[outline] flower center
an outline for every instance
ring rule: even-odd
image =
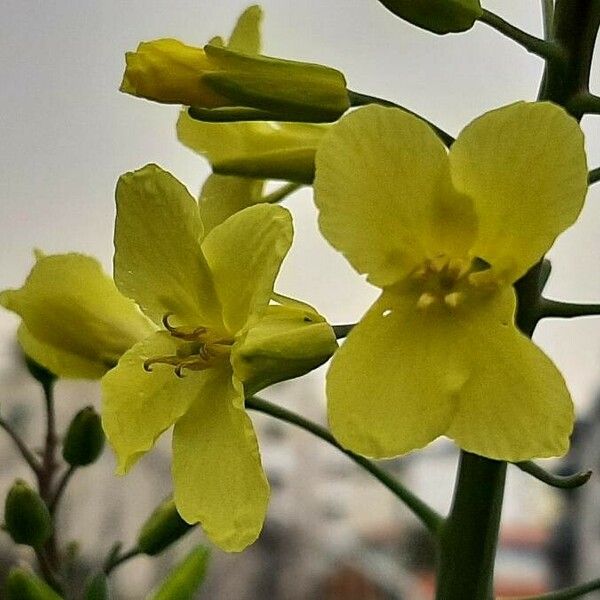
[[[464,303],[466,299],[476,293],[483,294],[496,290],[501,283],[497,273],[493,271],[487,262],[479,258],[450,258],[444,254],[426,261],[412,272],[410,279],[416,284],[418,293],[417,307],[424,310],[434,306],[443,306],[453,309]]]
[[[154,364],[165,364],[173,366],[175,374],[179,377],[183,377],[183,369],[198,371],[208,369],[225,360],[229,357],[233,340],[225,337],[212,330],[202,326],[191,329],[187,327],[174,327],[169,322],[170,314],[166,314],[162,320],[165,329],[174,337],[185,342],[177,348],[176,354],[150,358],[144,361],[143,368],[150,373]]]

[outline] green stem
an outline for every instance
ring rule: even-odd
[[[532,461],[526,461],[513,464],[524,472],[532,476],[542,482],[553,487],[563,489],[573,489],[581,486],[588,482],[592,474],[592,471],[580,472],[567,476],[561,476],[555,475],[547,471]]]
[[[271,193],[262,197],[261,200],[262,203],[268,203],[273,204],[277,203],[281,201],[294,192],[305,186],[303,185],[305,184],[292,182],[282,186]]]
[[[27,463],[38,479],[41,471],[41,465],[31,450],[27,446],[23,440],[20,437],[4,419],[0,418],[0,428],[4,429],[4,430],[14,442],[23,458]]]
[[[142,552],[139,548],[135,547],[122,554],[115,556],[110,556],[108,561],[104,564],[103,570],[104,574],[108,576],[114,569],[128,561],[144,553]]]
[[[350,332],[355,326],[357,324],[344,324],[342,325],[333,325],[332,328],[334,332],[336,339],[347,337]]]
[[[539,300],[538,304],[539,318],[574,318],[586,316],[600,316],[600,304],[584,304],[564,302],[547,299],[542,297]]]
[[[542,595],[505,599],[508,600],[571,600],[582,597],[588,593],[600,590],[600,578],[598,578],[589,582]]]
[[[52,515],[57,512],[59,503],[70,480],[77,469],[77,466],[71,465],[64,473],[59,482],[53,495],[48,507],[49,510]]]
[[[544,34],[544,38],[547,40],[551,39],[552,31],[552,26],[554,14],[554,0],[542,0],[543,29]]]
[[[437,536],[443,523],[443,518],[424,502],[386,472],[370,461],[343,448],[324,427],[310,421],[299,415],[279,406],[273,404],[259,397],[254,396],[247,399],[245,403],[246,407],[269,415],[278,419],[295,425],[315,435],[342,452],[377,479],[403,502],[424,524],[433,535]]]
[[[455,139],[449,134],[437,126],[420,115],[400,105],[388,100],[377,97],[364,94],[350,90],[348,90],[348,94],[350,102],[353,107],[365,106],[371,104],[376,104],[388,107],[397,108],[409,114],[418,118],[428,124],[445,145],[449,147],[454,143]]]
[[[583,92],[572,97],[569,102],[569,106],[570,112],[575,112],[578,114],[600,114],[600,97],[597,96],[588,92]]]
[[[539,96],[539,100],[550,100],[566,108],[578,121],[584,114],[577,105],[570,105],[575,97],[589,93],[589,78],[595,43],[600,23],[600,0],[556,0],[552,36],[553,42],[559,44],[565,51],[565,58],[555,57],[547,61]]]
[[[491,27],[519,44],[529,52],[534,54],[546,60],[559,60],[564,59],[564,54],[562,48],[556,43],[535,37],[514,26],[489,10],[483,9],[483,14],[479,17],[479,21]]]
[[[590,185],[600,180],[600,167],[597,167],[589,172],[588,177],[588,182]]]
[[[493,600],[493,579],[494,563],[502,505],[506,472],[506,463],[492,460],[462,451],[452,507],[441,534],[440,543],[440,556],[438,574],[437,600]]]

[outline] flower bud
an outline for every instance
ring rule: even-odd
[[[158,589],[150,598],[150,600],[193,600],[196,596],[197,592],[205,577],[209,556],[209,552],[207,548],[203,546],[198,546],[188,554],[184,560],[178,564],[162,583]]]
[[[276,294],[275,299],[282,304],[270,305],[261,320],[251,328],[232,355],[232,364],[237,377],[243,382],[246,395],[251,395],[275,383],[304,375],[327,361],[337,349],[337,343],[332,327],[311,306]]]
[[[138,536],[137,543],[138,548],[145,554],[153,556],[160,553],[173,543],[178,540],[194,527],[182,519],[177,511],[173,500],[169,499],[160,504],[154,511],[142,527]]]
[[[92,407],[86,407],[77,413],[70,424],[64,439],[62,454],[66,462],[72,466],[83,466],[88,465],[96,461],[103,450],[105,438],[104,433],[102,429],[100,417]]]
[[[209,159],[214,173],[255,178],[278,179],[310,184],[314,180],[315,166],[315,154],[319,143],[330,126],[320,124],[256,122],[210,123],[193,119],[183,110],[177,123],[178,139],[189,148]]]
[[[136,52],[126,54],[126,68],[120,90],[126,93],[164,103],[173,103],[194,107],[193,117],[202,119],[204,114],[208,120],[219,120],[219,110],[224,109],[224,119],[231,120],[236,118],[231,109],[241,110],[240,119],[252,118],[252,111],[259,111],[255,117],[264,120],[288,120],[324,122],[337,120],[350,106],[344,77],[339,71],[325,66],[240,53],[217,45],[206,45],[203,49],[191,47],[171,38],[140,43]]]
[[[58,594],[42,580],[29,571],[19,568],[12,568],[7,575],[4,589],[5,593],[3,597],[7,600],[63,600]]]
[[[37,548],[44,544],[52,534],[53,529],[52,520],[46,505],[39,495],[23,480],[17,479],[10,489],[5,502],[5,511],[4,516],[6,529],[16,543],[25,544]]]
[[[396,15],[417,26],[437,34],[442,34],[465,31],[471,28],[476,20],[482,15],[482,11],[479,0],[379,0],[383,5]]]

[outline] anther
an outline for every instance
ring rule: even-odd
[[[444,301],[446,305],[452,308],[456,308],[461,302],[464,298],[464,294],[460,292],[453,292],[444,296]]]
[[[428,308],[437,301],[437,297],[428,292],[424,292],[419,298],[417,302],[417,308],[422,309],[426,309]]]

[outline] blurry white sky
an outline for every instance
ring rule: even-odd
[[[172,36],[200,46],[216,33],[228,35],[237,16],[250,2],[243,0],[221,0],[218,4],[207,0],[94,0],[68,1],[3,0],[0,36],[0,289],[20,286],[32,264],[32,248],[39,247],[48,254],[75,250],[97,256],[109,270],[112,256],[113,190],[118,175],[152,161],[173,172],[194,194],[209,171],[201,159],[177,143],[174,130],[177,108],[157,105],[118,94],[125,50],[133,49],[140,40]],[[420,113],[453,134],[481,112],[517,100],[535,98],[542,62],[482,24],[462,35],[438,37],[409,26],[386,11],[376,0],[304,0],[263,0],[265,54],[328,64],[344,71],[351,89],[390,98]],[[315,213],[308,190],[286,202],[295,215],[296,240],[279,281],[279,291],[310,301],[334,323],[358,320],[376,294],[321,239],[315,227]],[[560,239],[552,253],[554,271],[548,290],[554,297],[583,301],[600,301],[600,182],[591,192],[580,222]],[[562,369],[579,406],[585,407],[600,381],[600,318],[543,324],[536,338]],[[484,0],[485,6],[532,33],[541,34],[540,3],[536,0]],[[585,121],[590,167],[600,166],[600,116]],[[10,313],[0,311],[0,362],[18,321]],[[592,88],[600,93],[600,58],[595,65]]]

